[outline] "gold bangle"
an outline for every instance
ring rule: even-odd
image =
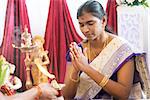
[[[73,75],[70,75],[70,80],[73,82],[78,83],[80,79],[79,76],[77,79],[73,79],[71,76]]]
[[[109,80],[109,77],[108,79],[105,75],[102,80],[99,84],[99,86],[103,87],[101,88],[105,87]]]
[[[37,85],[37,86],[34,87],[37,89],[37,93],[38,91],[36,98],[35,96],[35,100],[39,100],[40,96],[41,98],[42,92],[41,88]]]

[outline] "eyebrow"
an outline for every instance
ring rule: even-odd
[[[92,20],[88,20],[90,21],[84,22],[86,23],[95,22]],[[80,21],[79,24],[82,24]]]

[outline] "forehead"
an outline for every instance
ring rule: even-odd
[[[83,15],[79,17],[78,18],[79,23],[82,23],[90,21],[100,21],[100,19],[94,16],[90,13],[83,13]]]

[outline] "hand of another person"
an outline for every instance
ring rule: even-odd
[[[0,100],[6,100],[3,94],[0,92]]]
[[[43,83],[38,86],[41,88],[42,92],[42,94],[40,98],[42,100],[47,100],[56,99],[58,94],[58,91],[51,86],[50,83]]]
[[[81,47],[79,47],[74,41],[72,44],[71,42],[70,49],[70,54],[72,61],[72,63],[75,68],[75,69],[80,70],[82,70],[83,66],[87,65],[88,64],[88,60],[86,54],[86,50],[85,48],[83,52],[85,53],[82,53],[82,51]]]

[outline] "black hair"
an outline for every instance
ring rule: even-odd
[[[100,20],[105,16],[107,16],[104,10],[102,5],[97,1],[93,0],[89,0],[87,1],[82,5],[80,6],[77,12],[77,19],[85,13],[90,13],[94,16],[100,19]],[[109,29],[107,25],[106,24],[105,31],[106,31],[110,33],[113,33],[112,30]]]
[[[102,17],[106,15],[106,14],[101,4],[97,1],[92,0],[88,0],[88,1],[84,3],[84,4],[80,6],[77,12],[77,20],[78,18],[78,17],[82,16],[85,12],[88,13],[90,13],[94,16],[100,19],[102,19]]]

